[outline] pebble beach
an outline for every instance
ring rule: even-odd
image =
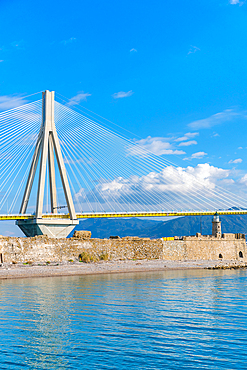
[[[154,260],[126,260],[124,261],[103,261],[95,263],[84,263],[76,262],[68,263],[32,264],[10,264],[2,263],[0,269],[0,279],[26,278],[41,277],[69,276],[102,274],[137,272],[160,271],[182,269],[234,269],[247,267],[247,263],[228,260],[221,261],[217,260],[211,261],[202,260],[192,261],[176,261]]]

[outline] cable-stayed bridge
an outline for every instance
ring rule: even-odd
[[[155,155],[137,142],[126,138],[103,125],[100,118],[92,117],[91,113],[69,108],[69,103],[60,98],[54,98],[54,93],[47,90],[42,95],[42,99],[0,113],[0,220],[16,220],[17,224],[27,236],[46,234],[52,237],[67,236],[81,218],[112,217],[145,217],[202,215],[225,214],[247,214],[247,201],[238,196],[204,179],[200,181],[190,171],[186,171],[165,159]]]

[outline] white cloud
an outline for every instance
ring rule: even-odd
[[[133,48],[129,51],[132,52],[136,52],[138,51],[134,48]]]
[[[208,154],[202,151],[200,152],[193,153],[191,157],[194,158],[201,158],[206,155]]]
[[[237,117],[241,117],[245,119],[247,119],[246,113],[242,113],[236,112],[232,109],[227,109],[222,112],[217,113],[207,118],[191,122],[188,126],[189,127],[193,129],[211,128],[212,127],[216,125],[222,124],[222,123],[230,121]]]
[[[67,104],[67,106],[73,106],[77,104],[80,104],[81,101],[87,101],[87,97],[91,96],[91,94],[87,93],[85,93],[82,91],[80,92],[75,96],[71,98]]]
[[[195,46],[191,45],[190,49],[187,55],[194,53],[201,50],[199,49],[201,48],[199,48]]]
[[[221,183],[224,184],[228,185],[232,185],[236,183],[235,182],[233,179],[222,179]]]
[[[22,96],[18,94],[13,94],[15,95],[10,95],[0,96],[0,110],[8,110],[19,106],[27,103],[27,99],[26,101]]]
[[[76,41],[76,38],[74,37],[72,37],[67,40],[65,40],[61,41],[62,44],[66,46],[68,44],[72,43]]]
[[[135,145],[130,147],[127,152],[131,155],[142,156],[142,157],[147,156],[151,153],[150,152],[158,156],[163,155],[169,155],[173,154],[180,155],[185,154],[185,152],[181,150],[174,149],[172,144],[169,142],[170,138],[158,137],[154,137],[148,136],[147,138],[135,141]]]
[[[196,159],[200,159],[207,155],[208,154],[202,151],[194,153],[190,156],[192,157],[184,158],[182,159],[184,160],[189,160]]]
[[[247,174],[245,174],[239,181],[240,184],[243,185],[247,186]]]
[[[147,138],[139,140],[134,140],[135,145],[128,148],[128,154],[132,155],[145,157],[152,153],[158,156],[165,155],[180,155],[187,154],[178,147],[182,147],[181,146],[185,147],[198,144],[196,140],[188,140],[200,134],[198,132],[192,133],[188,132],[184,136],[178,137],[174,136],[170,137],[154,137],[148,136]]]
[[[196,136],[200,135],[198,134],[200,133],[196,132],[191,133],[189,132],[187,133],[183,136],[176,139],[175,141],[179,142],[182,141],[186,141],[195,137]]]
[[[151,210],[150,206],[157,210],[205,209],[228,208],[240,205],[234,194],[226,193],[223,189],[234,193],[246,200],[247,189],[247,174],[239,179],[235,179],[236,171],[227,170],[213,166],[207,163],[203,163],[196,166],[178,167],[171,166],[165,167],[159,171],[153,171],[142,176],[136,175],[125,178],[120,176],[111,180],[102,178],[89,193],[83,189],[78,192],[74,198],[77,203],[84,203],[86,206],[86,201],[93,202],[97,199],[98,204],[112,205],[113,209],[117,210],[122,203],[123,209],[134,210],[142,209]],[[214,192],[217,186],[221,186],[221,189]]]
[[[237,158],[239,159],[231,160],[227,163],[232,164],[230,163],[235,164],[242,163],[242,159],[241,158]]]
[[[0,60],[0,63],[4,61],[5,60]]]
[[[173,207],[172,202],[176,202],[179,196],[189,195],[185,201],[192,207],[193,202],[197,200],[190,196],[196,190],[202,191],[205,196],[210,195],[210,190],[213,190],[219,181],[222,181],[228,178],[230,171],[215,167],[206,163],[204,164],[199,164],[195,167],[188,166],[187,168],[169,166],[158,172],[153,171],[143,176],[132,176],[128,178],[118,177],[111,181],[106,180],[96,185],[94,192],[95,196],[103,202],[107,200],[115,199],[119,202],[125,203],[131,196],[136,200],[140,196],[139,204],[156,204],[160,206],[161,196],[168,196],[169,202],[169,207]],[[85,196],[83,190],[75,195],[78,201],[82,201]],[[182,203],[179,205],[182,207]]]
[[[182,142],[178,145],[181,146],[185,146],[196,145],[197,143],[197,141],[193,140],[190,141]]]
[[[243,147],[238,147],[239,150],[243,149]]]
[[[209,184],[210,181],[211,185],[213,188],[217,180],[226,178],[230,175],[230,171],[220,168],[211,165],[207,163],[203,163],[205,164],[198,164],[197,166],[193,167],[189,166],[185,169],[182,169],[185,171],[193,175],[197,180],[201,181],[205,181]]]
[[[85,199],[86,195],[85,189],[83,188],[81,188],[74,196],[76,202],[80,202],[81,199]]]
[[[115,93],[111,96],[115,99],[116,99],[128,97],[134,94],[135,93],[131,90],[127,92],[121,91],[117,93]]]

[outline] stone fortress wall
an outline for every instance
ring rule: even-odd
[[[245,234],[221,234],[221,223],[217,214],[213,217],[212,226],[212,231],[213,235],[208,235],[204,236],[199,233],[194,236],[174,237],[156,239],[133,237],[111,237],[108,239],[91,239],[91,232],[87,231],[74,231],[74,238],[64,238],[56,239],[45,236],[39,236],[28,238],[4,237],[0,237],[0,263],[36,263],[59,262],[77,261],[88,262],[95,262],[101,260],[159,259],[170,261],[221,260],[247,261],[247,255]]]
[[[199,234],[193,237],[175,238],[171,240],[157,239],[151,240],[147,238],[129,237],[113,239],[92,239],[79,236],[67,239],[55,239],[44,236],[40,236],[29,238],[0,237],[0,263],[36,263],[77,261],[87,258],[87,262],[92,262],[100,260],[117,260],[140,259],[160,259],[170,261],[205,260],[216,260],[218,259],[247,261],[247,256],[245,236],[241,234],[223,234],[222,237],[208,236],[202,236]]]

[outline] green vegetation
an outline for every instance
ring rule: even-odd
[[[107,261],[109,260],[109,254],[106,252],[102,252],[100,256],[99,257],[100,260]]]
[[[87,252],[82,252],[79,256],[79,262],[90,263],[99,261],[98,260],[98,258],[94,255],[92,255]]]

